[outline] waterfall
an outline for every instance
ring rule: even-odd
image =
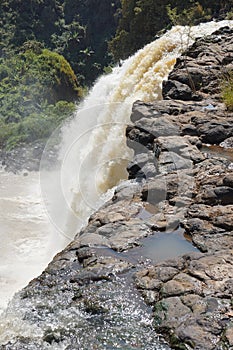
[[[132,152],[126,146],[125,132],[126,126],[130,121],[130,115],[133,102],[139,100],[147,102],[162,99],[162,81],[167,78],[175,63],[178,56],[198,37],[208,35],[219,28],[227,25],[232,26],[232,21],[213,22],[215,21],[192,27],[175,26],[163,36],[146,46],[124,62],[122,66],[114,68],[111,74],[102,76],[96,83],[84,101],[78,107],[74,118],[63,127],[61,147],[59,158],[60,162],[59,170],[55,173],[43,172],[46,155],[46,151],[42,160],[41,173],[41,182],[42,192],[46,200],[49,215],[63,236],[70,240],[86,222],[91,213],[99,207],[107,198],[105,194],[122,180],[127,178],[126,165],[132,158]],[[53,143],[53,136],[49,142]]]
[[[220,22],[211,22],[190,28],[176,26],[160,38],[146,46],[124,62],[122,66],[114,68],[111,74],[102,76],[97,82],[84,101],[78,106],[74,117],[65,124],[62,129],[56,130],[49,140],[41,161],[40,178],[41,192],[50,218],[56,227],[55,234],[50,243],[58,249],[64,247],[87,221],[90,214],[112,195],[112,189],[122,180],[127,179],[126,165],[132,158],[132,152],[126,147],[125,130],[126,126],[130,121],[130,115],[133,102],[137,100],[142,100],[147,102],[161,99],[162,81],[167,78],[181,52],[198,37],[210,34],[219,28],[228,25],[233,27],[233,21],[224,21]],[[88,341],[86,334],[86,327],[90,327],[89,321],[73,307],[70,315],[62,310],[59,319],[53,318],[53,314],[46,316],[39,325],[27,322],[27,318],[22,319],[21,309],[27,310],[30,315],[33,307],[28,300],[28,305],[17,294],[1,316],[0,325],[0,344],[12,341],[19,336],[27,336],[40,341],[43,346],[43,326],[48,328],[51,322],[55,322],[53,326],[66,327],[68,322],[78,322],[77,330],[84,341]],[[148,339],[148,333],[144,325],[140,326],[137,318],[133,312],[137,310],[138,302],[134,304],[130,301],[131,296],[126,289],[126,294],[122,293],[122,300],[125,304],[124,308],[128,313],[125,318],[129,320],[125,328],[124,318],[121,325],[124,330],[130,327],[138,334],[142,331],[143,340],[153,345],[147,349],[154,349],[154,339]],[[61,139],[58,161],[53,168],[50,159],[50,149]],[[66,344],[50,345],[46,344],[45,349],[66,349]],[[61,292],[60,299],[55,302],[62,303],[64,298],[63,290]],[[122,292],[121,287],[116,290],[116,299]],[[95,337],[99,330],[90,329]],[[109,293],[115,292],[115,285]],[[115,311],[119,313],[118,303]],[[157,349],[165,349],[158,345]],[[61,242],[57,243],[60,237]]]

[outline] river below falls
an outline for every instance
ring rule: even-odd
[[[61,238],[50,221],[42,200],[41,194],[39,173],[35,172],[16,174],[6,172],[0,168],[0,232],[1,236],[0,257],[0,312],[6,309],[8,301],[13,297],[14,293],[26,286],[28,282],[41,273],[51,260],[54,255],[68,243],[64,237]],[[142,300],[132,288],[129,278],[115,280],[113,288],[110,283],[99,286],[101,294],[105,297],[103,303],[107,303],[112,311],[112,325],[99,328],[99,324],[91,323],[89,318],[70,315],[72,322],[78,322],[77,331],[78,340],[82,349],[89,347],[93,348],[96,343],[96,339],[87,338],[82,336],[88,332],[98,335],[100,349],[116,349],[120,348],[129,349],[133,348],[142,349],[158,349],[166,350],[170,348],[162,342],[153,330],[151,313]],[[23,330],[17,330],[16,324],[23,322],[20,315],[24,307],[31,309],[33,305],[25,306],[16,297],[8,308],[8,312],[2,321],[1,342],[6,343]],[[164,253],[162,257],[155,252],[156,258],[147,251],[147,240],[142,241],[144,248],[135,251],[131,258],[136,260],[145,257],[155,261],[159,258],[163,260],[169,257],[169,248],[163,247]],[[35,324],[36,330],[32,329],[26,325],[21,325],[28,336],[33,337],[35,333],[40,343],[41,349],[50,348],[40,338],[40,328]],[[58,317],[54,320],[44,318],[44,328],[54,322],[63,328],[63,312],[60,322]],[[184,252],[179,244],[175,256]],[[55,348],[66,349],[67,342]],[[151,240],[155,239],[158,244],[159,237],[149,238],[151,247]],[[190,244],[184,251],[194,250]],[[179,237],[183,247],[184,238]],[[122,306],[119,311],[119,302]],[[102,342],[104,338],[108,343]],[[118,338],[121,333],[122,339]]]
[[[31,279],[40,274],[52,258],[67,242],[62,243],[55,239],[56,232],[49,220],[41,199],[39,177],[39,173],[35,172],[20,174],[15,174],[6,172],[0,168],[0,236],[1,240],[0,249],[0,312],[6,307],[7,303],[14,293],[26,285]]]
[[[19,174],[9,173],[0,168],[0,235],[1,239],[0,252],[0,314],[6,307],[8,302],[16,292],[28,284],[30,280],[39,275],[46,267],[56,253],[64,248],[70,241],[56,231],[54,223],[49,220],[49,216],[43,204],[41,193],[39,172],[26,172]],[[192,251],[196,251],[192,244],[185,239],[182,232],[175,232],[165,235],[159,233],[142,241],[142,248],[138,248],[128,252],[129,256],[136,260],[145,259],[151,259],[152,262],[156,262]],[[172,250],[168,247],[172,246]]]
[[[0,311],[6,309],[7,303],[17,291],[24,287],[29,281],[40,274],[58,250],[62,249],[62,243],[65,247],[67,242],[58,240],[54,228],[50,222],[42,201],[40,190],[39,173],[34,172],[18,174],[8,173],[1,169],[0,174],[0,232],[1,236],[0,257]],[[115,280],[113,288],[110,283],[99,286],[101,298],[112,311],[111,319],[112,325],[99,326],[98,320],[90,323],[90,319],[81,315],[77,318],[78,309],[73,317],[71,313],[72,322],[78,322],[77,331],[78,340],[82,349],[95,348],[96,342],[106,349],[118,349],[121,344],[123,349],[144,349],[144,344],[148,350],[157,349],[165,350],[170,349],[167,345],[161,342],[151,326],[151,315],[149,310],[145,305],[143,301],[131,287],[131,283],[123,279]],[[44,349],[65,349],[67,345],[66,341],[60,344],[49,345],[40,338],[40,330],[35,322],[33,329],[21,318],[20,314],[24,307],[31,309],[32,306],[24,305],[16,297],[8,308],[8,312],[1,321],[1,343],[13,340],[17,334],[23,332],[32,338],[36,335],[36,342]],[[63,324],[64,315],[53,320],[45,318],[43,322],[50,325],[54,322]],[[95,340],[97,333],[99,341]],[[86,336],[89,331],[90,335]]]

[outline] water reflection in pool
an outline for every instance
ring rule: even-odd
[[[228,160],[228,161],[233,162],[233,148],[225,148],[218,145],[203,145],[201,151],[202,149],[202,152],[207,154],[208,156],[215,157],[222,157]]]
[[[141,240],[141,246],[130,250],[126,253],[128,258],[138,261],[139,260],[143,261],[148,258],[150,261],[155,263],[158,262],[191,252],[198,252],[199,250],[192,244],[189,236],[187,236],[182,228],[180,228],[175,231],[171,232],[157,232],[151,236],[148,237]]]

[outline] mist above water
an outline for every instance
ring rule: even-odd
[[[6,307],[7,303],[16,291],[22,288],[34,277],[42,272],[47,265],[49,261],[57,251],[56,243],[48,249],[48,243],[52,235],[53,229],[46,214],[40,197],[39,174],[34,172],[30,173],[26,176],[19,174],[8,173],[0,168],[0,232],[1,236],[0,257],[0,312]]]

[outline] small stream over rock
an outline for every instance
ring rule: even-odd
[[[64,349],[68,350],[81,349],[85,350],[94,349],[103,349],[113,350],[117,349],[164,350],[170,349],[153,331],[153,320],[150,310],[145,305],[142,299],[131,284],[129,277],[114,277],[106,276],[106,280],[97,282],[88,286],[85,283],[81,286],[73,280],[72,286],[68,286],[67,275],[63,277],[62,288],[57,288],[56,300],[49,296],[49,290],[38,298],[34,297],[29,299],[25,296],[23,309],[24,313],[24,320],[17,320],[22,323],[20,327],[21,335],[23,326],[25,327],[25,334],[30,335],[30,342],[25,341],[25,349]],[[19,307],[17,300],[9,307],[12,312],[12,317],[15,317],[15,307]],[[17,344],[4,347],[0,349],[18,349]],[[22,306],[20,302],[21,311]]]

